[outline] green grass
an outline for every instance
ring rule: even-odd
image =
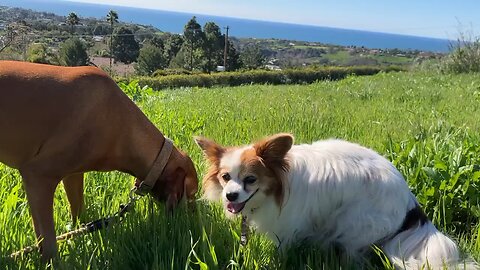
[[[348,51],[340,50],[334,53],[329,53],[322,57],[329,59],[327,60],[333,61],[339,63],[345,63],[350,59],[352,58]]]
[[[373,148],[392,160],[404,175],[428,214],[440,228],[450,233],[470,256],[480,259],[480,210],[478,200],[480,196],[480,157],[480,98],[480,75],[440,75],[416,73],[384,73],[372,76],[350,78],[333,82],[324,81],[309,85],[278,86],[262,85],[204,89],[192,88],[142,94],[134,87],[126,90],[157,127],[193,157],[201,177],[207,168],[200,151],[193,142],[192,135],[203,135],[228,145],[245,144],[264,136],[278,132],[292,132],[298,144],[333,137],[354,141]],[[157,205],[144,197],[122,223],[109,229],[60,243],[60,258],[53,266],[57,269],[316,269],[357,269],[355,262],[340,260],[334,252],[318,250],[314,247],[299,247],[280,257],[271,242],[261,235],[254,234],[247,247],[243,248],[239,245],[240,221],[225,220],[220,206],[198,202],[196,211],[190,211],[183,205],[171,217],[165,213],[163,205]],[[17,171],[0,164],[0,269],[43,269],[36,252],[14,261],[6,258],[8,254],[35,242],[24,191]],[[86,221],[114,213],[120,204],[128,201],[128,192],[134,181],[133,177],[119,173],[88,173],[86,181]],[[58,234],[72,228],[64,190],[60,186],[55,199],[55,221]],[[383,269],[384,265],[378,257],[366,261],[365,267]]]
[[[412,63],[414,59],[409,57],[401,56],[381,55],[372,55],[368,57],[370,57],[377,60],[379,63],[396,64],[410,64]]]
[[[338,64],[344,65],[355,59],[364,59],[368,58],[377,60],[378,64],[403,65],[410,64],[413,62],[413,58],[403,56],[383,55],[377,55],[366,53],[363,54],[359,53],[352,55],[347,51],[341,50],[334,53],[328,53],[321,57]]]

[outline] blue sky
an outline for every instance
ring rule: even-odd
[[[354,29],[432,37],[456,39],[460,28],[463,32],[472,32],[477,36],[480,31],[480,0],[401,0],[397,1],[385,0],[352,0],[348,1],[342,0],[134,0],[67,0],[69,1],[95,3],[126,6],[213,15],[274,21]]]

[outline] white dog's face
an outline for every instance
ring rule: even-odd
[[[265,199],[274,199],[280,207],[283,200],[284,186],[283,182],[284,176],[288,168],[288,163],[286,159],[286,154],[291,147],[293,142],[291,135],[284,134],[280,134],[260,141],[251,146],[239,148],[225,148],[208,139],[198,138],[196,140],[199,146],[203,149],[205,154],[211,165],[209,171],[205,177],[203,183],[204,196],[208,199],[213,200],[217,200],[221,197],[226,211],[228,215],[235,215],[241,213],[246,213],[260,207]]]
[[[272,177],[263,165],[258,157],[255,155],[248,157],[248,153],[253,153],[253,147],[245,147],[247,148],[238,149],[226,152],[220,160],[219,171],[217,177],[218,181],[222,186],[222,199],[225,208],[229,213],[236,214],[241,213],[245,208],[245,211],[259,207],[265,196],[274,187],[270,187],[269,184]]]

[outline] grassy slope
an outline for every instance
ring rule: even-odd
[[[460,233],[453,218],[451,223],[444,222],[443,212],[437,209],[444,197],[428,196],[430,190],[419,183],[427,179],[419,165],[435,160],[435,156],[427,155],[422,159],[409,146],[412,138],[417,138],[415,146],[426,146],[436,135],[443,144],[449,138],[453,148],[460,133],[462,141],[478,146],[480,126],[479,75],[437,75],[390,73],[367,77],[352,77],[338,82],[322,82],[305,86],[248,86],[231,88],[195,89],[161,92],[138,98],[137,102],[150,119],[179,146],[191,154],[202,176],[206,165],[192,139],[192,135],[205,135],[225,144],[243,144],[260,137],[278,132],[292,132],[299,143],[332,137],[348,139],[373,148],[392,159],[406,176],[409,183],[423,202],[433,207],[426,212],[435,218],[435,222],[462,239],[462,245],[478,259],[480,251],[475,232],[478,216]],[[239,223],[225,220],[219,207],[199,203],[196,213],[188,212],[184,207],[175,213],[173,218],[165,218],[164,208],[144,198],[122,224],[111,229],[60,244],[61,261],[55,266],[62,269],[184,269],[187,265],[196,269],[206,265],[214,269],[224,269],[227,265],[234,269],[252,269],[267,266],[271,269],[297,269],[308,265],[311,269],[338,268],[338,260],[313,248],[298,249],[279,259],[271,242],[256,234],[244,250],[239,247]],[[0,165],[0,261],[0,269],[11,268],[33,269],[39,266],[38,255],[34,254],[17,261],[11,261],[3,256],[35,241],[25,197],[18,172]],[[86,182],[87,221],[115,212],[119,204],[127,201],[129,189],[133,182],[133,177],[118,173],[89,173]],[[66,199],[62,188],[58,189],[55,204],[55,221],[60,234],[71,227]],[[438,150],[448,157],[451,153],[445,147]],[[478,207],[478,205],[464,205],[467,209]],[[474,191],[479,191],[471,176]],[[464,152],[472,157],[476,153]],[[412,164],[412,154],[417,162]],[[438,142],[432,142],[437,148]]]

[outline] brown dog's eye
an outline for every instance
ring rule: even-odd
[[[227,181],[231,180],[231,177],[229,173],[223,173],[225,174],[221,174],[223,175],[221,176],[223,180]]]

